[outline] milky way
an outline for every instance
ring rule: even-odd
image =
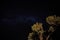
[[[2,22],[6,24],[12,24],[23,23],[32,23],[37,22],[43,20],[38,17],[32,16],[25,16],[21,15],[23,16],[19,15],[17,16],[13,17],[9,16],[11,17],[6,17],[2,19]]]

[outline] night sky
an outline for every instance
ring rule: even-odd
[[[3,2],[2,0],[1,7],[1,12],[0,17],[1,23],[0,21],[1,26],[0,24],[1,30],[1,39],[0,40],[27,40],[28,33],[31,32],[31,27],[34,23],[38,22],[42,22],[45,26],[46,29],[46,25],[47,25],[45,21],[45,18],[50,15],[59,15],[57,14],[56,13],[56,3],[55,2],[43,1],[45,0],[39,1],[22,1],[12,0],[8,1],[4,0]]]

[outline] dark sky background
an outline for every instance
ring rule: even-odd
[[[1,16],[1,23],[0,21],[1,26],[0,24],[1,30],[1,38],[2,36],[1,40],[27,40],[28,33],[31,32],[31,27],[34,23],[38,22],[42,22],[45,26],[46,24],[45,19],[47,16],[52,15],[59,15],[57,14],[56,13],[56,3],[54,2],[50,2],[45,0],[44,2],[44,0],[40,1],[20,1],[14,0],[10,1],[12,0],[8,1],[6,1],[6,0],[2,2],[1,5],[1,13],[0,18]],[[46,25],[45,27],[46,30]]]

